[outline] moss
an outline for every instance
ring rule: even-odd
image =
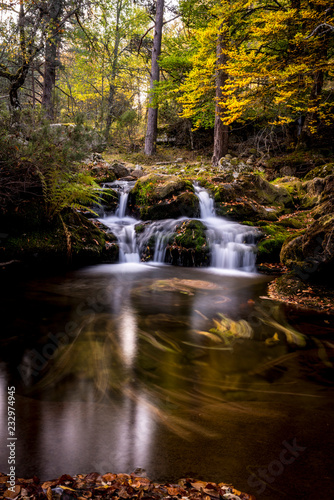
[[[286,238],[282,235],[274,237],[276,238],[272,237],[263,240],[258,243],[257,252],[257,260],[259,263],[264,262],[279,262],[280,258],[280,252],[284,242]]]
[[[192,248],[197,251],[201,252],[203,248],[207,247],[206,234],[205,235],[206,226],[200,221],[188,221],[182,223],[177,230],[177,234],[175,238],[175,242],[180,246],[187,248]]]
[[[167,261],[175,265],[188,266],[186,267],[197,266],[205,266],[209,265],[209,260],[210,250],[209,245],[206,239],[205,226],[201,221],[192,221],[184,221],[178,225],[175,233],[170,237],[167,248],[166,257]]]
[[[264,235],[264,238],[258,243],[257,252],[257,260],[259,263],[266,262],[279,262],[280,258],[280,252],[283,245],[286,240],[291,234],[283,227],[279,224],[268,224],[262,221],[258,224],[261,229],[261,231]]]
[[[334,163],[330,163],[320,166],[318,166],[310,171],[304,178],[303,180],[308,181],[306,180],[311,180],[317,177],[321,178],[325,178],[329,175],[333,175],[334,173]]]
[[[178,218],[182,216],[189,217],[196,217],[199,213],[199,202],[197,197],[192,193],[188,192],[184,192],[172,199],[173,200],[168,199],[159,203],[155,203],[151,205],[145,205],[140,207],[139,215],[142,220],[157,220],[173,218]]]
[[[115,242],[114,235],[105,233],[82,215],[68,211],[63,217],[63,222],[59,218],[52,224],[33,231],[29,231],[8,235],[4,246],[0,248],[0,259],[4,261],[14,259],[37,266],[59,266],[64,267],[69,265],[74,267],[106,261],[115,262],[118,258],[118,246]]]
[[[135,230],[136,234],[140,234],[140,233],[144,232],[145,228],[145,225],[143,224],[138,224],[135,226]]]
[[[305,226],[305,222],[296,217],[291,217],[293,218],[287,218],[285,219],[280,221],[280,224],[281,226],[295,229],[301,229]]]

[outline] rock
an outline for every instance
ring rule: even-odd
[[[215,187],[215,201],[219,204],[217,208],[217,214],[225,216],[230,216],[234,220],[241,221],[246,220],[255,221],[263,219],[266,220],[277,220],[277,214],[293,207],[293,200],[289,192],[284,187],[278,186],[274,186],[257,174],[242,173],[234,182],[224,182]],[[226,180],[226,175],[222,177]]]
[[[330,175],[324,178],[317,177],[311,180],[302,183],[302,188],[304,192],[304,195],[300,197],[300,203],[301,207],[305,209],[309,209],[321,204],[328,200],[333,198],[334,186],[334,175]]]
[[[334,175],[334,163],[331,163],[320,166],[319,166],[311,170],[304,178],[305,181],[314,179],[315,178],[322,178],[326,177],[330,175]]]
[[[131,175],[126,176],[119,179],[121,181],[127,181],[125,182],[135,181],[136,179],[136,177],[131,174]]]
[[[131,170],[131,176],[132,176],[136,179],[138,179],[146,175],[143,169],[140,165],[137,165],[135,169]]]
[[[193,191],[192,182],[181,179],[177,176],[152,173],[139,178],[131,193],[132,202],[138,205],[149,205],[163,200],[172,198],[187,190]]]
[[[195,194],[191,192],[183,192],[177,196],[172,201],[166,200],[160,203],[147,206],[142,206],[140,210],[140,218],[143,220],[157,220],[184,217],[195,217],[199,215],[199,201]]]
[[[176,233],[170,240],[167,247],[166,260],[174,265],[180,265],[185,267],[202,266],[208,266],[210,262],[210,250],[208,242],[206,238],[206,226],[200,221],[194,221],[184,221],[177,226]]]
[[[281,262],[288,267],[294,270],[295,274],[305,280],[319,278],[330,279],[334,269],[334,213],[329,213],[321,217],[317,220],[308,228],[304,234],[286,242],[283,246],[280,255]]]
[[[127,168],[126,168],[124,164],[120,162],[115,161],[110,165],[110,169],[115,173],[117,179],[130,175],[130,170]]]

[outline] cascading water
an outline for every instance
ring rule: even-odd
[[[113,234],[117,237],[119,246],[119,261],[122,263],[140,263],[140,257],[136,240],[135,225],[139,222],[135,219],[126,215],[126,211],[129,193],[134,185],[134,182],[120,181],[114,181],[116,182],[106,184],[106,186],[111,188],[118,192],[119,198],[119,204],[115,214],[101,219],[104,225],[108,227]]]
[[[253,228],[229,221],[215,215],[214,202],[205,189],[195,184],[194,188],[200,204],[200,214],[202,222],[207,226],[207,236],[211,249],[212,256],[211,259],[211,267],[227,269],[237,269],[250,272],[254,271],[256,258],[255,249],[255,239],[256,233]]]
[[[250,272],[255,271],[255,237],[256,233],[253,228],[228,221],[216,215],[214,205],[214,200],[204,188],[194,184],[195,193],[199,200],[200,208],[200,219],[206,227],[207,239],[211,248],[211,267],[215,268],[240,270]],[[164,263],[168,245],[176,231],[177,226],[186,218],[163,220],[146,224],[141,234],[136,234],[135,227],[140,221],[126,215],[128,196],[135,183],[124,181],[117,181],[107,185],[119,193],[119,205],[114,215],[102,219],[102,221],[118,239],[120,257],[119,262],[138,263],[149,241],[154,240],[154,249],[153,262]]]

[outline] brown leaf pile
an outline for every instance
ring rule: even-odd
[[[248,500],[255,500],[254,496],[238,491],[231,485],[224,483],[214,483],[201,481],[189,478],[179,480],[177,484],[168,483],[164,484],[156,483],[145,477],[140,477],[133,474],[117,474],[107,473],[103,475],[94,472],[86,475],[80,474],[75,476],[63,475],[57,479],[41,483],[35,475],[32,479],[16,479],[16,486],[10,488],[9,477],[0,473],[0,499],[35,500],[86,500],[90,499],[113,500],[123,499],[144,500],[163,500],[168,499],[181,500],[221,500],[225,499]]]

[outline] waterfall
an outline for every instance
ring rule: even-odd
[[[119,260],[123,263],[140,263],[140,256],[145,254],[145,249],[149,246],[154,249],[153,262],[165,263],[167,247],[181,222],[190,218],[185,218],[162,220],[149,223],[143,223],[143,228],[136,234],[135,226],[141,222],[126,215],[129,193],[135,182],[117,181],[106,185],[119,193],[119,205],[114,215],[105,217],[101,220],[117,238],[119,246]],[[216,215],[213,199],[205,188],[195,185],[195,193],[199,199],[200,211],[200,220],[206,227],[206,236],[211,249],[211,263],[210,267],[222,269],[231,269],[251,272],[255,270],[256,255],[255,250],[255,241],[256,231],[251,227],[226,220]]]
[[[135,226],[138,222],[138,220],[125,215],[126,213],[128,198],[130,191],[134,185],[134,182],[120,181],[114,181],[116,182],[104,184],[104,187],[109,187],[118,192],[119,200],[119,204],[115,214],[104,218],[100,219],[103,224],[108,227],[113,234],[117,237],[119,248],[119,261],[122,263],[140,263],[140,257],[136,240]]]
[[[216,216],[213,198],[209,196],[207,190],[195,184],[195,193],[199,199],[201,220],[207,226],[207,236],[211,249],[212,256],[211,259],[211,267],[227,269],[237,269],[250,272],[255,271],[255,263],[256,259],[255,248],[255,240],[256,232],[253,228],[229,221],[223,218]]]

